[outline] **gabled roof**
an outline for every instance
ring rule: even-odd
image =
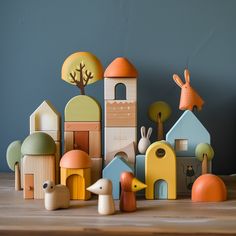
[[[118,156],[116,156],[113,160],[109,162],[109,163],[103,170],[103,172],[106,172],[106,170],[110,169],[114,166],[122,168],[131,169],[129,170],[133,171],[133,167],[122,157]]]
[[[44,111],[46,110],[52,113],[52,114],[56,114],[55,115],[60,117],[60,114],[52,104],[49,100],[47,100],[43,101],[40,105],[31,115],[32,116],[33,116],[37,113],[40,113],[40,111]]]
[[[104,77],[109,78],[137,78],[138,74],[138,73],[136,69],[132,63],[127,59],[123,57],[119,57],[114,60],[110,64],[105,71],[104,76]]]

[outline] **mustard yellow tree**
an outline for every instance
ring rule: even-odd
[[[69,83],[78,87],[80,91],[81,95],[85,95],[85,87],[89,84],[95,83],[99,80],[103,79],[103,68],[101,63],[97,57],[91,53],[89,52],[76,52],[67,57],[63,64],[61,72],[61,76],[63,80]]]
[[[163,123],[170,117],[171,113],[171,109],[169,105],[165,102],[161,101],[158,101],[153,103],[149,106],[148,113],[149,119],[156,123],[157,125],[157,141],[163,140],[164,138],[164,130]]]

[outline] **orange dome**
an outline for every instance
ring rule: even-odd
[[[114,60],[110,64],[105,71],[104,76],[104,77],[109,78],[137,78],[138,74],[137,70],[136,69],[131,62],[127,59],[123,57],[119,57]]]
[[[204,174],[197,178],[193,185],[192,190],[192,201],[197,202],[214,202],[225,201],[227,197],[227,191],[226,187],[224,183],[218,176],[210,174]]]
[[[85,152],[81,150],[72,150],[67,152],[66,152],[61,159],[60,163],[60,167],[67,168],[79,169],[90,168],[91,166],[91,160],[88,154]]]

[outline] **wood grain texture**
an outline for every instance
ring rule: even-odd
[[[101,150],[102,146],[101,135],[101,131],[90,131],[89,134],[89,156],[92,158],[101,158]]]
[[[65,153],[69,151],[74,149],[74,132],[68,131],[70,132],[65,131],[64,134],[64,153]]]
[[[64,122],[64,130],[67,131],[100,131],[101,129],[101,122],[99,121],[97,122]]]
[[[71,206],[69,209],[54,211],[48,211],[44,208],[44,204],[43,200],[23,200],[22,196],[22,192],[16,192],[14,189],[14,174],[0,173],[0,235],[18,235],[22,236],[29,235],[99,235],[166,235],[178,235],[205,236],[236,235],[236,183],[236,177],[225,176],[222,178],[225,182],[228,188],[231,200],[220,203],[207,203],[203,204],[197,203],[192,203],[189,199],[171,200],[137,200],[138,211],[127,214],[118,212],[114,215],[110,216],[102,216],[97,213],[97,200],[85,201],[71,201]],[[115,201],[116,210],[120,201]]]

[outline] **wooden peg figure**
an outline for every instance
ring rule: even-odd
[[[135,192],[136,192],[143,189],[147,187],[147,185],[146,185],[138,180],[138,179],[134,177],[133,173],[129,172],[123,172],[120,177],[121,187],[120,207],[120,211],[127,212],[131,212],[136,211],[136,196]]]
[[[88,186],[87,190],[93,193],[98,194],[98,213],[102,215],[110,215],[115,213],[115,208],[114,201],[112,195],[112,182],[108,179],[99,179],[99,180],[89,187]]]

